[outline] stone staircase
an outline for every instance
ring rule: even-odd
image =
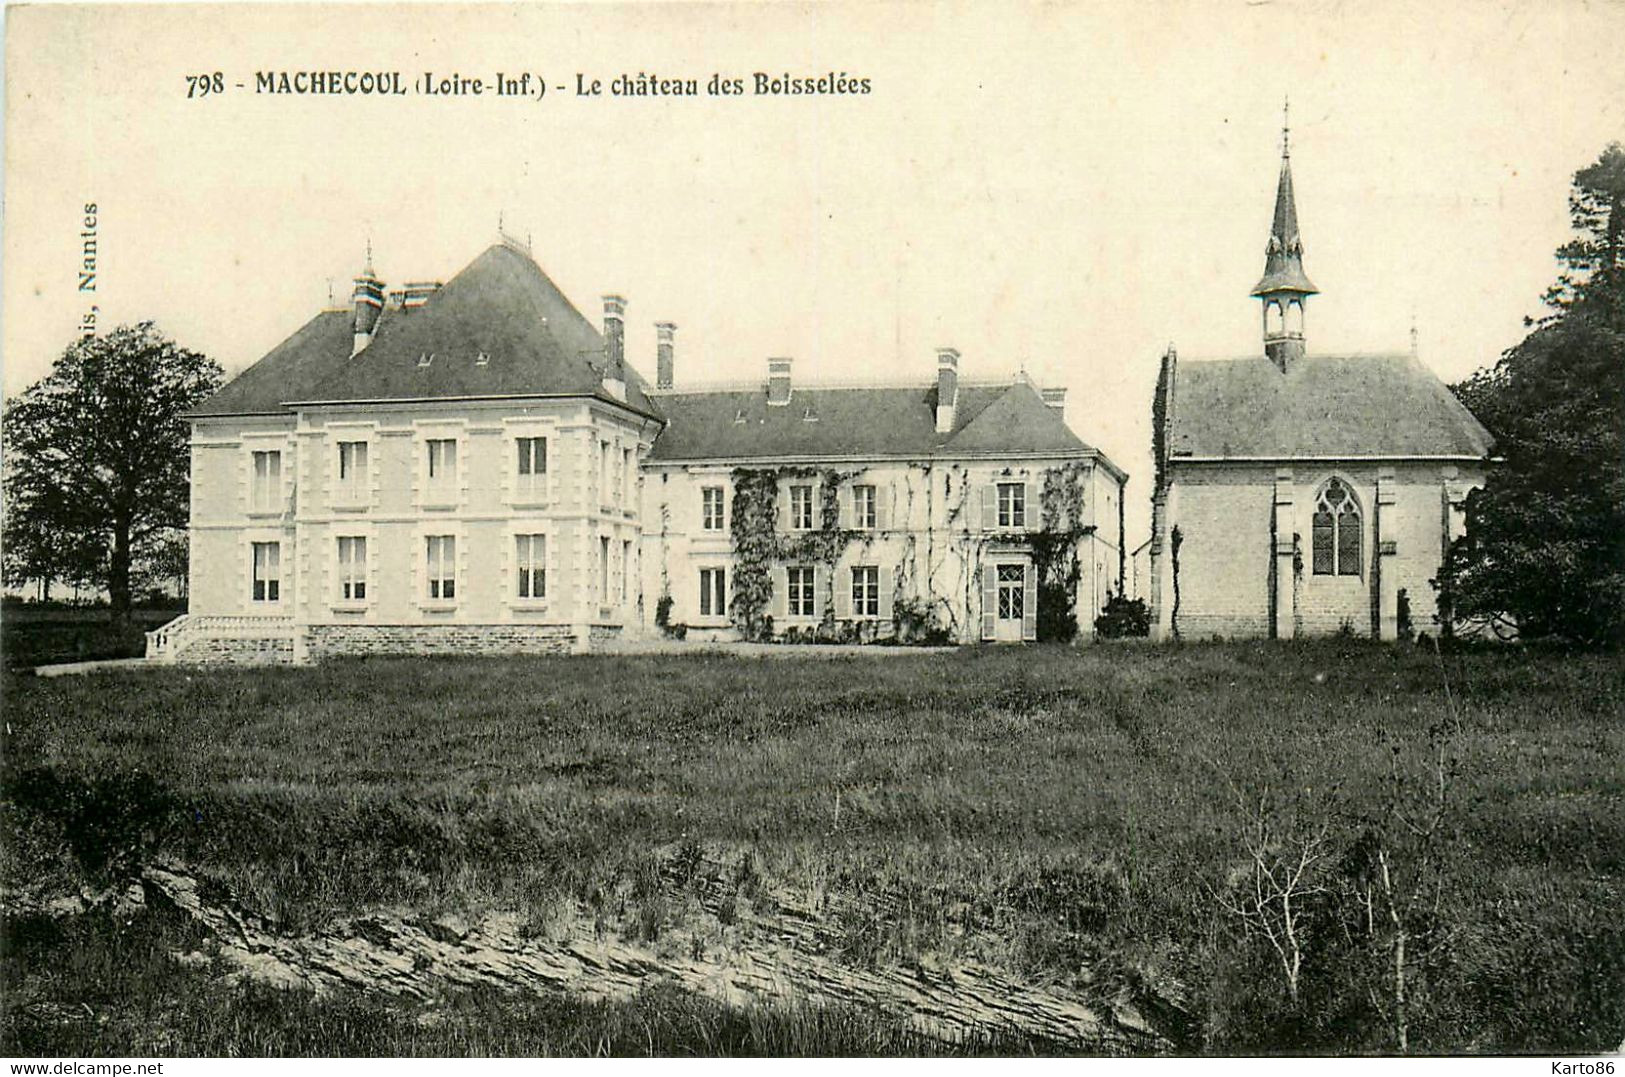
[[[258,615],[182,615],[146,633],[146,660],[170,665],[179,661],[215,661],[246,657],[231,654],[235,651],[244,651],[265,661],[288,661],[292,659],[295,628],[292,618]]]

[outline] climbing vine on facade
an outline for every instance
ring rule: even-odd
[[[983,532],[973,523],[965,527],[969,496],[976,490],[962,466],[950,465],[942,475],[945,516],[956,538],[937,550],[936,527],[927,527],[929,541],[922,554],[912,527],[902,526],[888,535],[902,542],[897,564],[891,567],[893,601],[891,623],[838,619],[835,614],[836,565],[853,546],[869,546],[883,537],[872,530],[843,528],[840,514],[841,488],[863,472],[809,467],[735,468],[730,528],[735,557],[729,619],[745,638],[818,641],[871,640],[884,635],[903,642],[940,642],[959,636],[954,602],[938,591],[936,576],[943,567],[959,564],[950,586],[963,588],[966,610],[980,600],[977,570],[991,543],[1020,543],[1030,550],[1037,588],[1037,631],[1039,640],[1067,641],[1075,637],[1079,627],[1075,611],[1082,572],[1077,546],[1096,529],[1082,521],[1089,464],[1078,461],[1044,469],[1039,477],[1036,529],[1024,532]],[[819,624],[775,628],[772,612],[776,566],[797,564],[822,567],[822,617]],[[781,491],[800,480],[818,487],[819,513],[813,529],[782,531]],[[905,476],[901,521],[915,520],[914,484]],[[927,467],[924,478],[928,505],[934,473]]]

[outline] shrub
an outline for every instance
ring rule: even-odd
[[[1129,599],[1120,595],[1110,595],[1102,613],[1096,619],[1094,624],[1097,637],[1111,639],[1133,637],[1144,637],[1149,634],[1150,616],[1145,602],[1140,599]]]

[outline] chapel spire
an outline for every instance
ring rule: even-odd
[[[1263,276],[1250,294],[1263,302],[1264,341],[1266,354],[1284,372],[1292,362],[1304,354],[1303,310],[1307,296],[1319,292],[1303,270],[1301,245],[1290,164],[1289,103],[1283,109],[1282,156],[1271,231],[1266,250],[1266,263]]]

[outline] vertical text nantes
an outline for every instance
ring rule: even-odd
[[[78,236],[81,242],[78,272],[78,291],[82,293],[95,293],[97,289],[98,261],[98,205],[93,202],[86,202],[82,208],[82,229]],[[99,306],[93,303],[82,315],[79,327],[81,337],[90,337],[95,335]]]

